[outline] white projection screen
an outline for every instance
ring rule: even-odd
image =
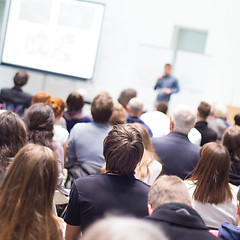
[[[72,0],[11,0],[9,6],[9,10],[7,19],[4,39],[2,45],[1,64],[20,67],[79,78],[86,79],[91,79],[93,75],[96,57],[104,14],[104,5],[102,4],[84,1]]]

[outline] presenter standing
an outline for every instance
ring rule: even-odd
[[[154,89],[154,90],[158,90],[157,101],[160,101],[169,102],[171,94],[179,92],[179,86],[178,81],[175,77],[171,75],[171,66],[170,64],[166,64],[165,67],[165,72],[163,76],[159,77],[155,86]]]

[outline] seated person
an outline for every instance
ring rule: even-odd
[[[109,121],[109,124],[112,126],[119,124],[123,124],[126,123],[127,118],[127,114],[125,109],[124,108],[121,104],[114,104],[113,111],[113,112]]]
[[[228,183],[229,179],[230,157],[227,149],[223,146],[216,143],[212,142],[204,145],[201,149],[199,154],[200,158],[198,163],[196,167],[193,171],[192,176],[189,180],[185,181],[186,186],[189,191],[194,209],[198,212],[204,221],[208,228],[214,229],[218,229],[223,221],[227,221],[231,223],[231,224],[235,224],[235,211],[237,203],[236,196],[238,189],[237,187]]]
[[[167,175],[159,177],[151,187],[148,196],[148,207],[149,215],[146,219],[151,222],[158,226],[162,229],[169,240],[202,239],[213,239],[217,239],[208,230],[202,219],[198,213],[191,207],[191,203],[188,192],[182,180],[175,176],[165,176]]]
[[[137,97],[137,91],[135,89],[131,89],[131,88],[129,89],[124,89],[120,94],[118,98],[118,102],[126,109],[126,107],[128,103],[130,100],[131,99],[135,97]]]
[[[51,97],[50,94],[44,91],[41,91],[37,93],[33,96],[31,103],[31,105],[35,104],[36,103],[43,103],[47,104]]]
[[[12,88],[5,88],[1,89],[0,96],[0,102],[4,103],[6,105],[5,108],[10,111],[12,111],[16,113],[21,116],[23,115],[25,109],[29,107],[31,103],[32,97],[32,95],[23,91],[22,88],[27,83],[29,76],[27,72],[23,70],[19,70],[16,74],[14,78],[14,87]]]
[[[128,103],[126,107],[127,113],[128,113],[127,118],[127,123],[133,123],[137,122],[143,124],[146,129],[151,137],[153,136],[151,129],[140,119],[140,117],[143,112],[143,104],[141,100],[137,98],[132,98]]]
[[[77,240],[80,232],[84,232],[87,227],[95,221],[101,218],[103,218],[106,213],[118,213],[124,215],[132,215],[136,217],[143,217],[147,216],[147,198],[149,186],[141,181],[136,179],[134,176],[136,166],[141,160],[144,149],[140,133],[130,124],[123,125],[115,125],[104,140],[103,152],[106,162],[106,173],[79,178],[75,180],[71,191],[70,198],[65,218],[67,224],[66,233],[66,240]]]

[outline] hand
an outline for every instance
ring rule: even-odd
[[[162,91],[164,93],[168,95],[171,93],[171,89],[167,88],[163,88]]]
[[[159,83],[161,79],[162,81],[163,77],[163,76],[159,77],[157,80]]]

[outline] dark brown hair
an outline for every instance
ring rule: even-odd
[[[13,158],[16,155],[20,148],[22,148],[27,142],[27,132],[26,127],[24,123],[18,115],[12,112],[7,111],[5,112],[0,114],[0,168],[0,172],[4,172],[8,164],[9,158]]]
[[[23,70],[20,70],[15,74],[14,79],[14,83],[16,87],[21,87],[25,85],[27,83],[29,76],[27,72]]]
[[[166,102],[162,101],[157,101],[156,106],[155,104],[157,111],[161,112],[165,114],[167,114],[168,108],[168,104]]]
[[[55,117],[56,118],[60,117],[63,113],[66,106],[66,104],[61,98],[53,97],[52,99],[51,97],[48,103],[48,104],[53,110]]]
[[[54,115],[53,111],[51,107],[42,103],[35,103],[37,104],[33,104],[30,108],[25,111],[24,118],[24,122],[26,123],[28,130],[28,138],[31,143],[33,143],[49,147],[53,150],[54,149],[52,145],[53,132],[54,120]]]
[[[107,123],[109,120],[112,114],[113,110],[113,105],[112,98],[107,94],[98,94],[93,100],[91,106],[91,112],[94,122],[99,123]]]
[[[44,91],[41,91],[37,93],[33,96],[31,103],[31,104],[38,103],[43,103],[47,104],[50,98],[51,98],[50,94]]]
[[[200,117],[205,119],[209,116],[211,109],[211,105],[206,102],[203,101],[199,104],[198,109],[199,115]]]
[[[199,156],[200,158],[198,163],[196,167],[193,171],[193,174],[190,180],[195,181],[196,179],[196,188],[193,194],[193,198],[198,201],[204,203],[217,204],[222,203],[227,200],[232,200],[232,195],[231,190],[228,182],[229,180],[230,158],[229,154],[227,150],[223,145],[212,142],[204,145],[200,150]]]
[[[11,164],[0,189],[0,240],[36,240],[40,239],[53,240],[58,240],[62,239],[57,220],[53,215],[52,209],[54,192],[57,184],[58,172],[58,167],[55,155],[49,148],[32,144],[28,144],[20,150]]]
[[[240,165],[240,127],[238,126],[232,126],[228,128],[224,131],[224,133],[222,137],[222,144],[228,149],[231,159],[232,160],[238,162]]]
[[[81,111],[85,103],[81,94],[77,92],[73,92],[71,93],[70,93],[66,101],[67,105],[67,107],[68,111],[79,112]]]
[[[142,142],[142,138],[140,133],[135,127],[130,124],[118,124],[120,125],[115,125],[108,135],[105,139],[103,148],[104,148],[103,152],[106,162],[106,171],[113,173],[130,176],[134,175],[136,166],[141,160],[143,154],[144,148]]]
[[[137,93],[135,89],[126,89],[121,92],[119,98],[118,96],[118,101],[125,109],[127,104],[128,104],[129,100],[137,96]]]

